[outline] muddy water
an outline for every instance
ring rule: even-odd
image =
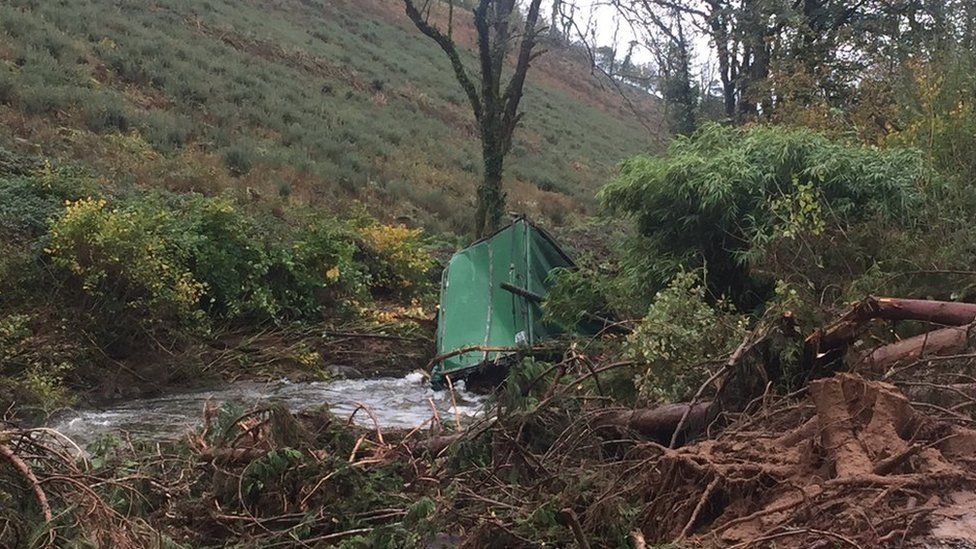
[[[469,420],[481,413],[484,397],[466,392],[462,386],[456,388],[454,403],[449,392],[431,390],[421,375],[415,373],[402,378],[384,378],[292,383],[285,381],[270,383],[239,382],[214,390],[180,393],[151,399],[133,400],[102,409],[72,411],[59,417],[51,426],[84,446],[106,434],[126,434],[134,439],[169,440],[178,438],[201,423],[202,411],[208,401],[219,405],[232,404],[245,409],[279,403],[294,411],[315,409],[325,404],[339,418],[348,417],[361,403],[369,408],[383,428],[413,428],[431,418],[433,405],[443,421]],[[372,427],[372,419],[361,411],[354,416],[355,423]]]

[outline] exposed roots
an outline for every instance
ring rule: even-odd
[[[805,402],[791,399],[774,400],[727,426],[720,436],[669,449],[667,435],[657,442],[642,441],[604,427],[608,411],[573,415],[565,409],[534,410],[530,420],[499,421],[491,433],[491,464],[485,469],[452,471],[458,493],[452,503],[472,548],[494,541],[509,546],[526,546],[539,536],[568,544],[583,538],[609,544],[634,542],[633,530],[620,518],[634,512],[640,539],[652,543],[682,542],[695,545],[744,547],[768,545],[806,547],[828,540],[832,546],[873,547],[925,536],[953,519],[953,511],[976,487],[976,431],[916,409],[898,387],[845,373],[811,382]],[[558,436],[539,439],[540,432],[557,432]],[[558,530],[545,520],[550,515]]]
[[[863,546],[878,546],[897,537],[928,531],[933,513],[952,504],[951,492],[976,488],[976,474],[972,470],[976,432],[925,416],[913,409],[905,396],[894,386],[843,374],[811,383],[810,394],[816,414],[804,420],[803,414],[794,414],[797,424],[791,433],[776,438],[770,433],[730,429],[722,441],[707,440],[674,451],[651,445],[643,470],[647,473],[640,482],[648,505],[644,533],[649,540],[668,541],[685,537],[694,530],[700,542],[752,544],[788,535],[791,539],[782,541],[803,546],[824,538],[824,532],[835,532],[836,537]]]

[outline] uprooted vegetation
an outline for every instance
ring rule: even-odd
[[[869,328],[871,319],[910,318],[941,321],[918,307],[976,319],[976,307],[956,309],[954,303],[869,300],[805,339],[797,335],[788,316],[772,316],[751,329],[687,403],[636,408],[607,391],[621,378],[634,374],[636,363],[613,356],[599,341],[573,350],[553,365],[527,360],[497,395],[494,414],[458,432],[451,421],[433,421],[409,432],[358,428],[324,410],[293,415],[279,407],[244,412],[206,407],[201,428],[180,442],[149,449],[116,436],[92,446],[88,458],[75,458],[68,443],[44,429],[6,431],[0,448],[7,491],[18,504],[5,507],[3,541],[11,546],[72,539],[121,547],[200,545],[412,546],[435,542],[474,547],[532,546],[541,543],[590,547],[675,543],[681,546],[808,546],[819,543],[858,547],[918,541],[972,540],[971,505],[976,482],[976,431],[972,417],[973,354],[906,354],[882,368],[852,358],[862,354],[845,336]],[[776,389],[782,381],[768,365],[784,335],[812,349],[830,340],[850,358],[820,370],[822,376],[785,395]],[[768,379],[768,384],[753,384],[756,375]],[[829,373],[843,367],[857,373]]]

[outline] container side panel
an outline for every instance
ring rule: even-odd
[[[485,241],[455,254],[449,263],[442,292],[439,315],[440,335],[438,354],[448,353],[457,349],[483,344],[487,327],[489,298],[488,289],[488,247]],[[439,369],[444,372],[476,365],[483,360],[483,352],[470,352],[445,360]]]
[[[492,250],[491,259],[491,278],[490,290],[493,312],[491,320],[489,346],[511,347],[515,345],[516,334],[525,329],[525,321],[520,302],[524,299],[500,287],[501,283],[506,282],[515,285],[524,270],[524,262],[520,259],[523,254],[523,230],[518,223],[496,235],[490,242]],[[489,358],[496,359],[501,355],[494,352]]]
[[[531,239],[528,271],[531,273],[526,289],[534,293],[545,296],[550,286],[549,273],[557,267],[569,267],[570,265],[565,258],[553,245],[548,239],[544,237],[536,230],[532,230],[529,234]],[[535,308],[532,315],[535,320],[533,330],[535,342],[559,333],[558,328],[543,322],[541,308],[537,305],[533,305]]]

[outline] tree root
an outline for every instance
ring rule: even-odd
[[[969,461],[976,457],[976,432],[947,424],[917,412],[896,387],[845,373],[810,383],[809,394],[816,414],[810,418],[798,418],[795,429],[778,437],[763,437],[755,431],[736,432],[733,425],[720,441],[707,440],[674,450],[656,447],[657,454],[644,467],[649,473],[642,481],[648,506],[648,519],[643,532],[649,541],[701,540],[715,539],[748,545],[789,535],[800,545],[814,541],[821,532],[832,532],[835,540],[870,546],[904,525],[884,517],[908,511],[919,497],[938,502],[945,486],[976,488],[976,478]],[[929,513],[916,513],[912,527],[917,531],[926,528]]]
[[[10,463],[13,468],[20,474],[30,487],[41,511],[46,524],[50,524],[53,519],[53,514],[46,494],[30,466],[14,453],[10,447],[4,444],[0,444],[0,456]]]

